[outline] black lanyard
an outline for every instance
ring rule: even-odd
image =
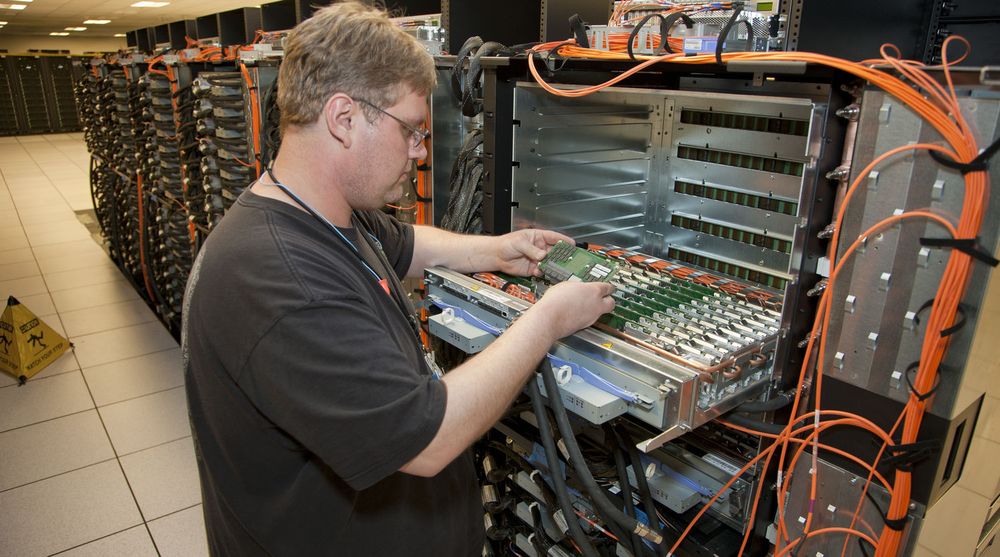
[[[371,242],[377,242],[365,228],[361,220],[352,213],[352,220],[356,225],[358,236],[375,257],[377,265],[382,267],[386,277],[382,277],[366,259],[357,246],[337,227],[277,179],[270,167],[264,170],[276,186],[331,231],[350,248],[361,264],[374,278],[376,282],[392,300],[411,326],[418,344],[421,342],[420,329],[410,303],[401,293],[401,285],[394,288],[390,275],[392,271],[379,242],[377,249]]]

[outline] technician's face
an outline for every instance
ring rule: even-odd
[[[362,173],[364,177],[363,191],[358,192],[364,199],[365,209],[376,209],[387,203],[393,203],[399,200],[406,188],[414,161],[427,157],[427,150],[420,134],[414,131],[423,129],[427,114],[427,97],[409,92],[391,107],[378,107],[385,111],[374,123],[368,123],[362,114],[357,121],[363,126],[368,126],[368,133],[364,135],[365,149],[361,152],[366,159]]]

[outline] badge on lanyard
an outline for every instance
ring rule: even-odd
[[[424,355],[425,361],[428,367],[433,374],[434,378],[438,380],[442,378],[443,374],[441,369],[436,362],[432,351],[424,351]]]

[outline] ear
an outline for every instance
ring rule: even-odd
[[[322,115],[323,123],[332,137],[342,144],[344,148],[350,148],[355,130],[352,119],[356,114],[355,108],[357,104],[348,96],[342,93],[337,93],[330,97],[324,105]]]

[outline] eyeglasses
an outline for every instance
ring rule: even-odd
[[[416,148],[431,135],[430,131],[426,129],[417,128],[411,125],[399,118],[370,102],[363,99],[356,99],[357,101],[366,105],[391,118],[397,122],[405,129],[410,132],[410,148]]]

